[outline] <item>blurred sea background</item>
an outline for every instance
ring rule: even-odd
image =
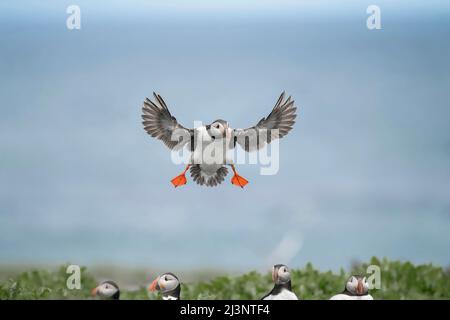
[[[91,266],[119,266],[123,268],[154,268],[191,271],[205,269],[229,271],[268,270],[273,263],[285,263],[297,268],[311,262],[322,270],[337,270],[355,261],[366,261],[372,256],[449,266],[450,258],[450,4],[439,1],[259,1],[74,1],[1,1],[0,7],[0,266],[58,265],[66,262]],[[251,182],[243,191],[226,181],[218,188],[200,188],[190,180],[186,186],[175,190],[169,181],[184,168],[171,162],[169,149],[143,132],[140,116],[142,100],[156,91],[164,97],[173,115],[188,128],[197,120],[227,119],[234,127],[249,127],[268,114],[283,89],[295,98],[299,115],[293,131],[280,142],[280,169],[276,176],[260,176],[258,165],[240,165],[239,172]],[[81,7],[81,30],[66,29],[67,7],[75,3]],[[382,30],[366,29],[367,9],[372,3],[380,6]]]

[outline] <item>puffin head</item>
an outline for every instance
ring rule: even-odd
[[[118,300],[120,296],[120,291],[118,285],[113,281],[108,280],[103,282],[96,287],[92,290],[92,296],[95,296],[100,298],[101,299],[105,299]]]
[[[159,276],[149,285],[148,290],[152,292],[157,291],[161,292],[163,295],[167,293],[169,293],[175,290],[180,286],[180,282],[178,278],[172,273],[166,273]]]
[[[273,266],[272,271],[272,279],[275,284],[285,284],[291,281],[291,277],[290,272],[287,266],[282,264],[278,264]]]
[[[346,285],[346,290],[355,295],[359,296],[368,294],[369,286],[366,277],[358,275],[353,275],[347,280]]]
[[[213,140],[218,139],[225,138],[228,134],[232,133],[229,131],[231,130],[227,121],[220,119],[213,121],[211,124],[206,126],[209,134]]]

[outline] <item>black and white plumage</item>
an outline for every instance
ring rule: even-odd
[[[347,281],[343,292],[334,296],[329,299],[332,300],[373,300],[373,297],[369,294],[368,289],[369,291],[369,285],[367,281],[366,277],[357,275],[352,275]]]
[[[107,300],[119,300],[120,298],[120,290],[118,286],[114,281],[109,280],[103,282],[96,287],[92,290],[92,295],[95,297],[99,297],[100,299]]]
[[[261,300],[298,300],[298,298],[292,290],[291,277],[288,267],[282,264],[276,264],[272,269],[272,279],[274,283],[273,289],[266,295]]]
[[[248,152],[260,149],[272,141],[283,137],[289,133],[295,123],[296,115],[296,108],[290,96],[286,99],[284,91],[280,96],[271,112],[267,117],[263,118],[255,125],[246,129],[234,129],[230,127],[227,121],[220,119],[214,121],[210,124],[193,129],[189,129],[177,122],[176,118],[172,116],[164,100],[159,94],[153,93],[154,100],[145,99],[142,109],[142,118],[145,131],[151,136],[160,140],[172,150],[180,150],[186,146],[191,153],[190,162],[183,173],[171,180],[175,187],[186,184],[185,173],[189,168],[194,181],[201,185],[216,186],[222,182],[228,173],[226,165],[231,166],[234,174],[232,183],[243,188],[249,181],[237,174],[232,159],[228,158],[227,153],[238,145]]]
[[[152,292],[157,291],[161,293],[163,300],[180,300],[181,289],[181,285],[178,277],[173,274],[169,272],[157,277],[149,286],[148,290]]]

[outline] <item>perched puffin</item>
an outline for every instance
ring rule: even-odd
[[[149,285],[148,290],[152,292],[157,291],[161,292],[163,300],[180,300],[181,285],[179,279],[172,273],[166,273],[160,276],[159,276]]]
[[[291,278],[290,273],[288,267],[282,264],[278,264],[273,267],[272,272],[272,279],[275,284],[273,289],[266,295],[261,300],[298,300],[298,298],[294,292],[292,292],[291,283]]]
[[[246,129],[234,129],[230,127],[228,122],[220,119],[214,121],[210,124],[193,129],[188,129],[177,122],[176,118],[172,116],[165,102],[159,94],[154,93],[154,102],[147,97],[143,103],[142,112],[143,125],[146,132],[153,137],[163,141],[166,146],[173,150],[181,150],[187,145],[191,153],[189,162],[182,173],[170,181],[176,188],[187,183],[185,175],[190,168],[191,177],[198,185],[216,186],[222,183],[229,171],[226,166],[230,166],[234,174],[231,180],[232,184],[242,188],[249,182],[238,174],[232,160],[227,154],[229,150],[233,150],[238,143],[245,151],[249,152],[260,149],[272,141],[287,135],[295,123],[296,109],[290,95],[286,100],[284,91],[280,96],[271,112],[267,117],[263,118],[254,126]]]
[[[329,299],[332,300],[373,300],[373,297],[368,293],[369,287],[366,277],[361,276],[357,275],[352,275],[347,281],[343,292],[334,296]]]
[[[104,300],[119,300],[120,296],[120,291],[118,285],[113,281],[108,280],[103,282],[92,290],[92,295]]]

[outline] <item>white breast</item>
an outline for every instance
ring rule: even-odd
[[[284,289],[278,294],[276,295],[270,295],[264,298],[263,300],[298,300],[298,297],[292,292],[288,290]]]
[[[373,298],[370,294],[362,296],[351,296],[344,294],[339,294],[330,298],[330,300],[373,300]]]
[[[211,174],[215,174],[215,171],[219,168],[224,164],[228,164],[233,163],[232,154],[231,156],[229,150],[230,144],[229,139],[225,140],[221,139],[212,140],[205,127],[200,127],[195,129],[196,131],[195,133],[196,145],[191,157],[191,163],[196,164],[202,164],[202,170]]]

